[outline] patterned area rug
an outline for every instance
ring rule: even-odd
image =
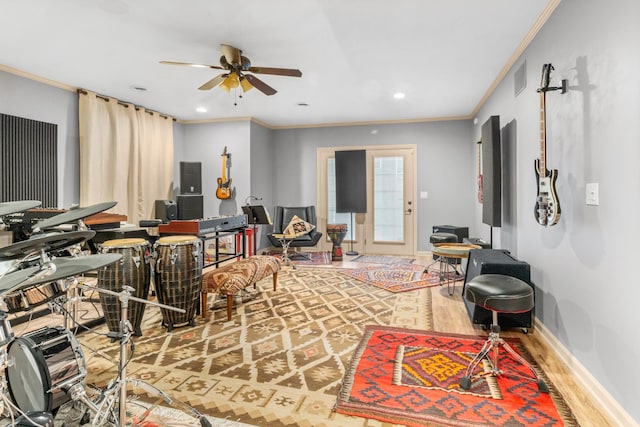
[[[441,283],[449,278],[456,280],[462,280],[464,277],[453,272],[448,272],[442,281],[438,271],[431,270],[427,273],[424,272],[425,266],[410,264],[395,264],[393,265],[384,265],[353,269],[346,269],[342,271],[343,274],[356,279],[391,292],[405,292],[423,288],[441,285]]]
[[[135,350],[129,358],[127,372],[130,377],[143,380],[168,394],[171,398],[188,404],[204,415],[259,426],[279,427],[283,426],[318,427],[352,426],[357,427],[371,426],[370,420],[338,414],[332,410],[348,364],[367,324],[391,325],[404,328],[429,329],[433,327],[431,312],[431,289],[424,289],[411,293],[394,294],[342,275],[340,270],[310,267],[302,269],[283,269],[278,274],[278,291],[272,291],[271,277],[259,282],[252,301],[234,306],[232,322],[227,322],[225,308],[209,311],[207,320],[196,316],[196,326],[176,328],[170,333],[162,326],[160,310],[148,305],[141,325],[143,336],[134,338]],[[120,346],[104,335],[85,333],[77,337],[83,346],[88,371],[87,382],[102,387],[116,377]],[[139,398],[152,403],[156,400],[140,390]],[[107,326],[102,326],[94,331],[104,334]]]
[[[411,263],[416,260],[412,258],[406,258],[393,256],[377,255],[360,255],[350,260],[353,262],[363,263],[384,264],[406,264]]]
[[[332,265],[332,257],[331,252],[324,252],[320,251],[308,252],[307,251],[298,253],[289,251],[289,256],[292,264],[297,265],[314,265],[318,266],[323,265]],[[281,251],[269,251],[262,254],[276,256],[281,256]]]
[[[443,348],[419,347],[414,347],[398,345],[396,353],[392,384],[410,387],[419,387],[437,390],[447,390],[460,393],[470,393],[487,398],[502,398],[500,390],[494,377],[490,376],[474,381],[470,390],[466,391],[460,390],[459,383],[463,377],[467,367],[476,354]],[[483,366],[485,372],[490,372],[490,365],[486,360]]]
[[[367,327],[360,344],[354,353],[337,400],[336,412],[411,426],[439,425],[454,426],[577,426],[577,422],[561,396],[525,350],[517,338],[506,340],[526,359],[531,362],[538,373],[549,386],[550,393],[539,392],[536,382],[505,375],[496,379],[496,384],[489,387],[484,384],[476,385],[469,391],[465,391],[456,386],[468,363],[481,348],[485,338],[479,337],[394,328],[373,325]],[[528,375],[527,369],[502,352],[499,364],[505,371]],[[488,392],[494,386],[500,390],[497,395]]]

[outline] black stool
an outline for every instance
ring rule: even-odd
[[[499,348],[501,347],[517,361],[528,368],[532,373],[534,377],[527,377],[513,373],[512,375],[529,379],[537,383],[539,391],[549,393],[547,385],[538,375],[530,364],[499,336],[500,328],[498,321],[498,313],[518,313],[530,311],[534,306],[534,289],[525,282],[515,277],[497,274],[485,274],[477,276],[467,283],[464,296],[467,300],[488,310],[492,311],[492,323],[490,333],[482,348],[469,365],[463,378],[460,382],[461,389],[469,390],[472,384],[473,372],[485,357],[491,365],[491,371],[479,373],[475,377],[487,375],[498,376],[505,374],[499,368],[498,364]],[[492,350],[492,356],[488,355]]]

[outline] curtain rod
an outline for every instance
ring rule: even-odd
[[[131,105],[133,105],[137,112],[141,109],[144,109],[146,113],[153,115],[155,112],[160,117],[167,119],[171,119],[176,122],[176,119],[171,117],[152,110],[149,110],[143,107],[136,105],[124,102],[119,100],[102,95],[95,93],[96,97],[105,101],[109,101],[113,99],[118,103],[116,104],[123,106],[127,108]],[[77,89],[78,93],[85,95],[89,94],[88,90],[81,89]]]

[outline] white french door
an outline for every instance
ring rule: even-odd
[[[326,227],[327,223],[347,223],[349,230],[342,245],[344,253],[352,248],[359,253],[401,255],[412,256],[415,251],[415,208],[414,204],[415,186],[415,146],[374,146],[367,147],[318,148],[318,221]],[[367,162],[367,214],[353,214],[353,227],[350,213],[335,213],[335,193],[334,158],[335,150],[365,149]],[[323,240],[323,249],[329,250],[332,244],[328,238]]]

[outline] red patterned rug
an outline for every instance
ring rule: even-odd
[[[405,292],[427,287],[436,286],[441,285],[440,274],[438,270],[433,268],[427,273],[424,272],[425,266],[410,264],[405,264],[383,265],[354,269],[346,269],[341,272],[348,276],[380,288],[386,289],[391,292]],[[452,278],[455,280],[462,280],[464,276],[455,274],[454,272],[448,272],[444,279]]]
[[[578,426],[577,422],[559,393],[535,363],[517,338],[505,339],[526,359],[530,362],[549,387],[550,393],[541,393],[535,382],[505,375],[491,380],[496,384],[477,383],[468,391],[461,390],[457,384],[464,374],[468,363],[480,349],[486,338],[480,337],[368,325],[347,369],[335,408],[338,413],[375,419],[385,422],[414,426],[563,426]],[[512,371],[528,375],[527,369],[502,352],[499,364],[507,372]]]

